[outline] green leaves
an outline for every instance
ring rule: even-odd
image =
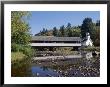
[[[65,29],[64,25],[62,25],[59,30],[60,31],[60,35],[61,37],[65,36]]]
[[[28,45],[30,40],[31,40],[30,28],[28,22],[28,20],[30,16],[30,12],[24,11],[12,11],[11,14],[11,51],[14,52],[21,52],[27,56],[29,57],[32,56],[33,52],[32,48]]]
[[[81,32],[82,38],[86,37],[86,33],[89,32],[91,35],[91,31],[93,28],[93,23],[91,18],[85,18],[83,21],[83,23],[81,27]]]
[[[51,36],[64,37],[80,37],[81,36],[80,32],[81,34],[81,31],[79,27],[81,26],[74,26],[74,27],[70,25],[72,24],[68,23],[66,27],[63,25],[58,29],[59,28],[54,27],[54,28],[50,30],[51,29],[48,30],[44,28],[43,28],[42,32],[41,30],[38,34],[35,34],[35,36]]]
[[[89,32],[94,45],[96,46],[100,46],[100,21],[97,21],[96,24],[92,22],[92,19],[90,18],[85,18],[83,21],[83,23],[81,27],[81,34],[83,39],[85,37],[87,32]]]
[[[24,11],[12,11],[11,14],[11,41],[12,43],[21,44],[28,44],[30,40],[30,33],[29,35],[30,31],[30,28],[28,22],[28,17],[30,16],[30,12]]]
[[[54,36],[58,36],[58,31],[56,27],[54,27],[53,30],[53,34]]]

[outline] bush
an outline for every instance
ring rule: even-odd
[[[26,58],[26,55],[21,52],[11,52],[11,59],[12,63],[18,61],[20,61]]]
[[[32,47],[28,45],[23,45],[19,44],[21,45],[14,43],[12,43],[11,46],[11,51],[14,52],[21,52],[29,57],[32,57],[33,56],[35,52],[34,49],[30,48]]]
[[[12,43],[11,46],[11,51],[14,52],[19,52],[22,48],[22,46],[15,43]]]
[[[30,57],[34,56],[35,52],[36,51],[29,46],[23,46],[22,50],[21,51],[26,55],[29,57]]]

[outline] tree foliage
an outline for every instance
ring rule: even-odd
[[[30,29],[29,25],[27,21],[30,15],[30,13],[29,12],[21,11],[12,11],[11,14],[11,43],[22,44],[26,45],[27,44],[29,43],[31,37],[30,33]]]
[[[35,34],[35,36],[51,36],[64,37],[80,37],[81,36],[80,32],[81,34],[81,31],[79,27],[81,26],[77,25],[79,26],[71,26],[71,25],[69,22],[65,28],[63,24],[59,29],[55,27],[52,28],[54,29],[48,29],[47,32],[43,33],[41,33],[45,31],[43,27],[43,31],[42,29],[39,33]]]
[[[14,52],[21,52],[29,57],[32,56],[33,51],[29,45],[29,43],[31,39],[30,28],[28,22],[28,20],[30,16],[30,12],[24,11],[12,11],[11,14],[11,51]]]
[[[60,30],[60,35],[61,37],[65,36],[65,28],[63,24],[62,27],[61,25],[59,32]]]
[[[91,18],[85,18],[83,21],[83,23],[81,27],[81,34],[82,38],[85,38],[86,37],[86,33],[89,32],[94,45],[97,46],[101,45],[100,44],[100,21],[99,20],[95,23],[93,23]]]
[[[72,28],[70,23],[68,23],[66,29],[67,27],[67,36],[72,37],[72,29],[70,28]]]
[[[82,38],[86,37],[86,33],[89,32],[91,35],[91,32],[93,28],[93,23],[91,18],[85,18],[83,21],[83,23],[81,27],[81,32]]]
[[[96,25],[96,26],[100,26],[100,20],[97,20]]]
[[[56,27],[54,27],[53,30],[53,34],[54,36],[58,36],[58,31]]]

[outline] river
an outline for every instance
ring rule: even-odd
[[[24,64],[23,66],[18,69],[17,67],[12,67],[12,76],[15,77],[99,77],[100,75],[100,57],[98,56],[90,56],[86,55],[84,58],[84,56],[81,58],[71,58],[56,60],[58,59],[54,60],[36,60],[32,61],[30,65],[28,65]]]

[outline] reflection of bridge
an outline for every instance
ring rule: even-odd
[[[81,38],[79,37],[61,37],[47,36],[33,36],[31,42],[30,46],[31,45],[33,47],[41,46],[45,46],[46,48],[46,46],[53,47],[51,46],[55,47],[53,46],[60,47],[80,47],[81,45]]]

